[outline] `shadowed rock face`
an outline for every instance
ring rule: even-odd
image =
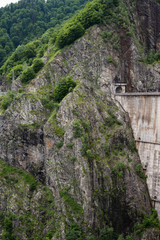
[[[140,162],[138,155],[134,146],[134,142],[128,119],[122,111],[118,109],[114,101],[108,94],[104,94],[94,83],[86,85],[82,83],[78,87],[63,100],[56,115],[56,123],[52,117],[43,123],[43,127],[35,129],[31,128],[31,122],[37,118],[37,122],[40,120],[36,114],[30,113],[31,105],[35,104],[34,108],[40,111],[42,107],[38,101],[28,98],[30,96],[24,95],[19,103],[14,103],[12,107],[6,111],[6,115],[1,121],[1,136],[0,140],[1,152],[1,157],[12,165],[32,173],[37,179],[46,184],[52,191],[55,201],[55,210],[58,214],[56,221],[61,222],[66,221],[69,226],[71,223],[71,215],[86,233],[90,227],[92,233],[97,236],[99,231],[103,228],[105,224],[112,225],[117,233],[123,233],[127,234],[131,232],[135,223],[140,221],[143,214],[151,214],[151,205],[148,194],[146,185],[143,180],[136,174],[136,167]],[[11,109],[18,104],[20,107],[11,114]],[[63,235],[59,239],[66,239]],[[24,114],[27,119],[22,119]],[[65,199],[70,199],[72,204]],[[4,130],[8,128],[9,132]],[[81,132],[77,132],[79,128]],[[61,229],[62,234],[64,229]]]
[[[143,37],[143,42],[144,42],[146,46],[146,50],[148,51],[152,49],[154,49],[158,51],[160,51],[160,34],[159,36],[160,30],[160,26],[159,22],[160,16],[160,6],[156,1],[148,0],[137,0],[136,3],[137,12],[141,25],[141,33]]]

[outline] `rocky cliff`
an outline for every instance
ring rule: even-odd
[[[156,50],[160,51],[160,45],[159,47],[160,42],[160,38],[159,34],[160,30],[159,22],[160,14],[160,5],[155,1],[147,0],[138,0],[136,3],[137,13],[140,24],[141,30],[142,40],[145,44],[147,52],[148,51],[152,49],[156,49]]]
[[[51,192],[40,185],[25,183],[26,176],[21,183],[20,176],[16,176],[16,184],[11,178],[15,179],[15,173],[20,170],[6,170],[9,175],[5,175],[5,179],[1,186],[1,193],[6,192],[5,204],[0,203],[1,213],[7,212],[1,225],[2,240],[8,232],[13,235],[13,239],[35,239],[87,239],[160,239],[159,226],[156,214],[151,212],[151,204],[143,171],[136,148],[128,116],[114,98],[115,83],[126,82],[128,91],[145,91],[150,88],[159,90],[159,65],[149,66],[139,61],[141,56],[139,48],[141,37],[135,38],[134,26],[138,26],[137,31],[145,38],[149,39],[156,38],[151,34],[152,38],[143,31],[142,2],[137,1],[137,13],[135,6],[121,1],[122,14],[125,6],[127,10],[124,21],[125,24],[129,21],[130,34],[124,25],[120,28],[113,22],[109,25],[104,24],[90,28],[81,39],[77,40],[73,45],[65,48],[48,61],[37,77],[24,87],[18,78],[11,86],[18,91],[11,105],[0,115],[0,158],[11,165],[30,173],[42,184],[48,187]],[[76,83],[76,87],[69,90],[69,93],[60,101],[52,103],[57,85],[61,95],[62,83],[63,78],[67,82],[68,77]],[[20,219],[22,214],[26,228],[22,229]],[[12,224],[11,228],[6,227],[6,216]],[[27,221],[35,222],[31,228]],[[20,198],[23,198],[24,203],[19,205]],[[41,229],[37,227],[39,222],[43,225]],[[151,47],[152,40],[148,40],[150,44],[147,48]],[[133,18],[136,25],[131,25]],[[129,14],[135,10],[135,14]],[[9,177],[9,183],[6,182]]]

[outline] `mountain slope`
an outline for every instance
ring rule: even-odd
[[[33,0],[31,1],[21,0],[14,4],[12,3],[4,8],[0,8],[0,68],[7,58],[8,58],[18,45],[23,45],[34,39],[40,38],[43,33],[48,29],[59,25],[64,21],[68,19],[78,10],[84,7],[86,2],[82,0],[80,1],[55,1],[51,0],[47,1],[43,0]]]
[[[141,165],[136,151],[131,129],[128,127],[129,123],[126,116],[118,109],[113,100],[109,95],[102,92],[97,85],[97,77],[96,72],[100,75],[99,81],[105,81],[104,68],[114,72],[115,67],[113,63],[107,63],[108,52],[106,45],[101,37],[101,29],[95,27],[89,31],[87,35],[76,43],[70,48],[66,49],[57,55],[42,71],[38,78],[31,82],[27,89],[27,93],[21,93],[20,98],[15,99],[1,120],[1,157],[15,166],[31,172],[41,181],[46,184],[52,190],[55,201],[55,211],[61,213],[57,220],[61,226],[61,230],[54,236],[57,240],[60,233],[59,239],[72,239],[71,235],[84,237],[90,233],[98,239],[102,234],[102,230],[107,235],[109,230],[104,230],[106,224],[114,227],[115,240],[118,234],[133,234],[136,240],[136,235],[132,231],[134,224],[140,222],[146,214],[151,215],[151,206],[143,174],[136,170]],[[57,105],[54,106],[55,110],[46,109],[40,99],[45,95],[48,87],[51,95],[54,84],[58,84],[60,78],[67,73],[80,82],[73,92],[63,99],[59,106],[59,110],[57,110]],[[101,65],[96,59],[101,58]],[[81,52],[76,50],[81,48]],[[10,132],[4,130],[8,128]],[[109,73],[107,78],[110,79]]]
[[[121,107],[114,99],[114,92],[115,82],[127,82],[127,90],[139,90],[145,91],[150,88],[148,74],[153,74],[153,88],[157,89],[158,79],[159,74],[156,70],[159,64],[149,66],[142,61],[145,51],[141,52],[140,44],[143,38],[143,33],[139,16],[134,5],[128,5],[129,1],[121,1],[117,7],[113,7],[112,15],[107,15],[104,19],[104,23],[99,26],[95,26],[87,30],[84,36],[77,40],[71,45],[64,48],[51,57],[34,79],[24,86],[21,82],[21,77],[12,82],[11,89],[15,88],[17,92],[10,92],[5,96],[1,96],[1,106],[2,110],[0,122],[0,157],[11,165],[29,172],[33,174],[37,180],[50,188],[54,198],[54,210],[55,214],[52,218],[57,227],[49,236],[43,234],[42,239],[64,239],[68,240],[75,239],[95,239],[99,240],[106,239],[133,239],[138,240],[153,239],[158,240],[160,236],[160,226],[155,211],[152,215],[152,208],[143,171],[135,145],[128,117]],[[14,228],[13,233],[21,239],[24,233]],[[9,209],[13,214],[17,214],[16,207]],[[119,10],[121,14],[117,18],[116,14]],[[138,32],[140,34],[138,38],[134,35]],[[29,238],[37,239],[32,234]],[[7,201],[7,207],[11,203]],[[2,212],[6,211],[2,206]],[[37,212],[37,216],[42,213]]]

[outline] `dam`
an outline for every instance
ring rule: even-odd
[[[160,92],[148,93],[138,93],[125,93],[115,94],[115,100],[117,100],[125,112],[128,113],[136,144],[142,165],[145,173],[147,177],[147,183],[150,195],[152,202],[153,206],[157,211],[160,219]]]

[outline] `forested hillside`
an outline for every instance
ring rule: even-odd
[[[53,56],[61,49],[66,46],[71,44],[77,39],[84,35],[86,29],[87,29],[95,24],[99,24],[110,23],[112,17],[113,21],[117,21],[120,26],[124,20],[124,28],[128,28],[127,23],[127,16],[117,15],[118,11],[124,10],[123,4],[118,8],[114,8],[118,6],[118,0],[111,0],[106,2],[104,1],[93,1],[87,4],[85,8],[80,11],[70,19],[63,24],[62,24],[60,28],[51,28],[46,31],[42,36],[42,37],[37,40],[32,41],[25,45],[19,45],[13,53],[7,60],[0,69],[1,80],[10,85],[12,81],[16,79],[21,75],[21,83],[24,84],[29,83],[29,81],[35,77],[37,72],[43,67],[43,63],[42,58],[48,48],[47,56],[45,56],[48,60]],[[115,38],[114,47],[117,48],[118,46],[118,36],[116,33]],[[104,36],[105,39],[108,36]]]
[[[84,7],[86,0],[46,0],[48,1],[42,0],[22,0],[15,4],[11,4],[3,8],[0,8],[0,66],[1,66],[14,49],[19,45],[25,44],[30,41],[38,38],[48,29],[59,25],[62,21],[67,19],[71,17],[76,11]]]

